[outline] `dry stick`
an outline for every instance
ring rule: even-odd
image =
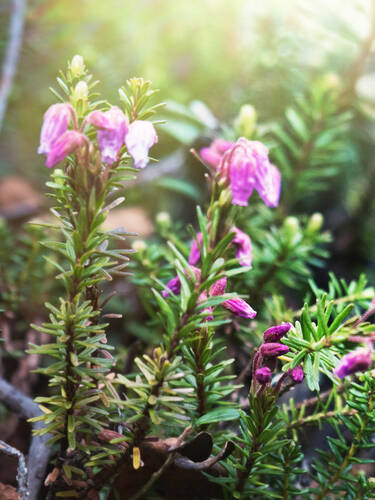
[[[2,70],[2,78],[0,86],[0,132],[2,127],[3,122],[6,111],[8,99],[10,94],[13,82],[17,69],[20,51],[21,50],[26,6],[26,0],[12,0],[12,12],[9,30],[9,39],[4,58]]]
[[[33,436],[28,454],[27,464],[27,468],[29,472],[28,500],[36,500],[38,495],[39,490],[45,475],[46,468],[49,460],[50,452],[50,448],[45,444],[51,437],[50,433],[42,436]],[[32,401],[32,399],[26,396],[0,377],[0,401],[12,411],[16,413],[21,417],[27,419],[41,415],[42,413],[37,404]],[[36,422],[32,424],[34,430],[39,429],[45,425],[41,422]]]
[[[26,467],[25,458],[23,454],[17,449],[0,440],[0,451],[8,455],[17,457],[18,461],[17,478],[18,486],[17,491],[19,495],[19,500],[28,500],[28,471]]]

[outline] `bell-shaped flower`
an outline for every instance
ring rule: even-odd
[[[118,160],[119,152],[124,144],[125,136],[128,126],[127,118],[120,108],[116,106],[112,106],[109,110],[104,112],[99,110],[95,110],[89,115],[87,119],[89,123],[98,129],[97,133],[97,137],[103,163],[111,165]]]
[[[278,325],[271,327],[264,332],[263,336],[263,340],[265,343],[274,342],[278,342],[290,329],[292,325],[289,323],[283,323]]]
[[[232,155],[230,163],[227,164],[229,173],[230,183],[230,187],[232,195],[232,204],[242,206],[246,206],[254,188],[255,182],[254,171],[255,167],[253,158],[247,156],[241,149],[237,148],[235,152]]]
[[[344,356],[336,367],[334,371],[335,375],[342,379],[349,375],[353,374],[357,372],[362,372],[366,371],[371,367],[372,363],[372,347],[362,347],[350,352]]]
[[[88,139],[82,134],[74,130],[67,130],[53,143],[52,147],[47,156],[46,166],[50,168],[54,166],[62,161],[70,154],[75,150],[83,145]]]
[[[158,138],[155,129],[151,122],[140,120],[136,120],[129,125],[129,128],[125,138],[126,145],[129,153],[132,157],[134,161],[134,168],[144,168],[147,164],[149,160],[148,154],[149,150],[154,144],[158,142]]]
[[[211,143],[209,147],[203,148],[200,151],[200,155],[203,160],[208,164],[214,167],[218,167],[220,163],[225,152],[234,146],[233,142],[222,139],[216,139]]]
[[[59,103],[50,106],[44,115],[43,126],[42,124],[40,139],[40,145],[38,148],[38,154],[49,154],[55,141],[63,134],[67,131],[71,112],[71,108],[69,104],[63,103]]]
[[[270,207],[274,207],[278,206],[280,196],[281,182],[281,176],[279,170],[275,166],[268,162],[265,162],[257,171],[255,189],[258,191],[259,195],[266,205]]]
[[[236,227],[232,227],[231,231],[235,232],[235,236],[232,241],[235,245],[237,249],[236,253],[236,257],[239,261],[239,264],[243,266],[251,266],[252,260],[252,246],[250,237],[245,233]]]

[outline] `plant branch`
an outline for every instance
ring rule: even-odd
[[[0,86],[0,131],[1,131],[7,107],[8,100],[17,69],[21,49],[24,26],[24,22],[26,7],[26,0],[12,0],[12,12],[9,29],[9,39],[4,58],[2,69],[2,78]]]

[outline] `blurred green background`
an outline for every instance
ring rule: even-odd
[[[371,1],[307,0],[263,0],[210,0],[185,2],[173,0],[140,0],[128,2],[121,0],[29,0],[23,44],[19,67],[8,108],[4,129],[0,137],[0,174],[21,172],[29,177],[48,175],[36,153],[43,112],[55,99],[46,89],[55,83],[56,74],[76,52],[82,54],[95,77],[101,80],[100,90],[113,101],[117,100],[117,89],[129,77],[135,75],[152,80],[155,87],[160,89],[161,99],[186,104],[195,99],[204,101],[220,120],[229,120],[236,115],[241,104],[250,102],[257,108],[260,122],[280,117],[289,103],[309,86],[313,78],[326,72],[343,73],[358,49],[358,42],[368,33]],[[1,0],[0,48],[3,53],[7,42],[11,0]],[[161,140],[158,155],[170,151],[170,142]]]

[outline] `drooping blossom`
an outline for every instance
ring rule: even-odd
[[[300,383],[303,381],[304,377],[304,373],[303,369],[301,365],[299,365],[294,368],[289,370],[288,373],[289,377],[296,383]]]
[[[200,258],[200,254],[199,245],[202,246],[203,244],[203,236],[201,232],[200,232],[196,234],[196,239],[193,239],[191,246],[188,263],[189,262],[190,265],[196,265]]]
[[[252,260],[252,246],[250,237],[245,233],[236,227],[232,227],[231,231],[235,232],[235,236],[232,241],[237,248],[236,254],[236,258],[239,260],[239,264],[243,266],[251,266]]]
[[[69,104],[63,103],[59,103],[50,106],[44,115],[43,126],[42,124],[40,139],[40,145],[38,148],[38,154],[49,154],[55,141],[63,134],[67,131],[71,112],[71,108]]]
[[[233,142],[222,139],[215,139],[209,147],[204,148],[200,150],[200,155],[203,160],[210,165],[214,167],[218,167],[223,156],[226,151],[234,146]]]
[[[144,168],[147,164],[149,160],[148,154],[149,150],[154,144],[158,142],[158,138],[155,130],[151,122],[140,120],[136,120],[130,124],[125,139],[126,145],[129,153],[132,157],[134,161],[134,168]]]
[[[349,375],[353,374],[357,372],[362,372],[366,371],[371,367],[372,363],[372,348],[368,347],[362,347],[350,352],[344,356],[336,367],[334,371],[335,375],[342,379]]]
[[[282,323],[282,324],[274,326],[266,330],[263,335],[263,341],[266,343],[274,342],[278,342],[290,329],[292,325],[289,323]]]
[[[50,168],[61,162],[63,160],[76,149],[81,146],[87,141],[86,137],[82,134],[74,130],[67,130],[54,142],[47,156],[46,166]]]
[[[260,346],[260,351],[261,355],[265,358],[274,358],[280,356],[289,352],[289,347],[283,344],[277,343],[265,343]]]
[[[221,303],[223,307],[229,310],[238,316],[249,319],[254,319],[257,313],[247,302],[240,298],[235,298],[233,299],[229,299]],[[210,289],[210,296],[215,296],[222,295],[225,293],[227,278],[223,277],[213,284]]]
[[[221,180],[231,187],[232,199],[232,204],[242,206],[247,206],[250,197],[254,189],[258,191],[259,195],[268,207],[274,207],[278,205],[280,195],[281,179],[279,170],[269,162],[267,146],[258,141],[250,141],[242,137],[221,153],[221,160],[217,162],[219,156],[218,147],[213,142],[210,148],[204,148],[203,152],[203,156],[207,158],[207,155],[217,169]]]
[[[261,384],[265,384],[270,382],[272,378],[272,371],[267,367],[262,367],[258,369],[257,369],[255,373],[255,377],[257,381]]]
[[[95,110],[89,115],[87,119],[89,123],[98,129],[97,137],[103,163],[111,165],[118,160],[118,156],[122,146],[124,145],[125,137],[128,126],[126,117],[119,107],[113,106],[107,111],[103,112],[99,110]]]

